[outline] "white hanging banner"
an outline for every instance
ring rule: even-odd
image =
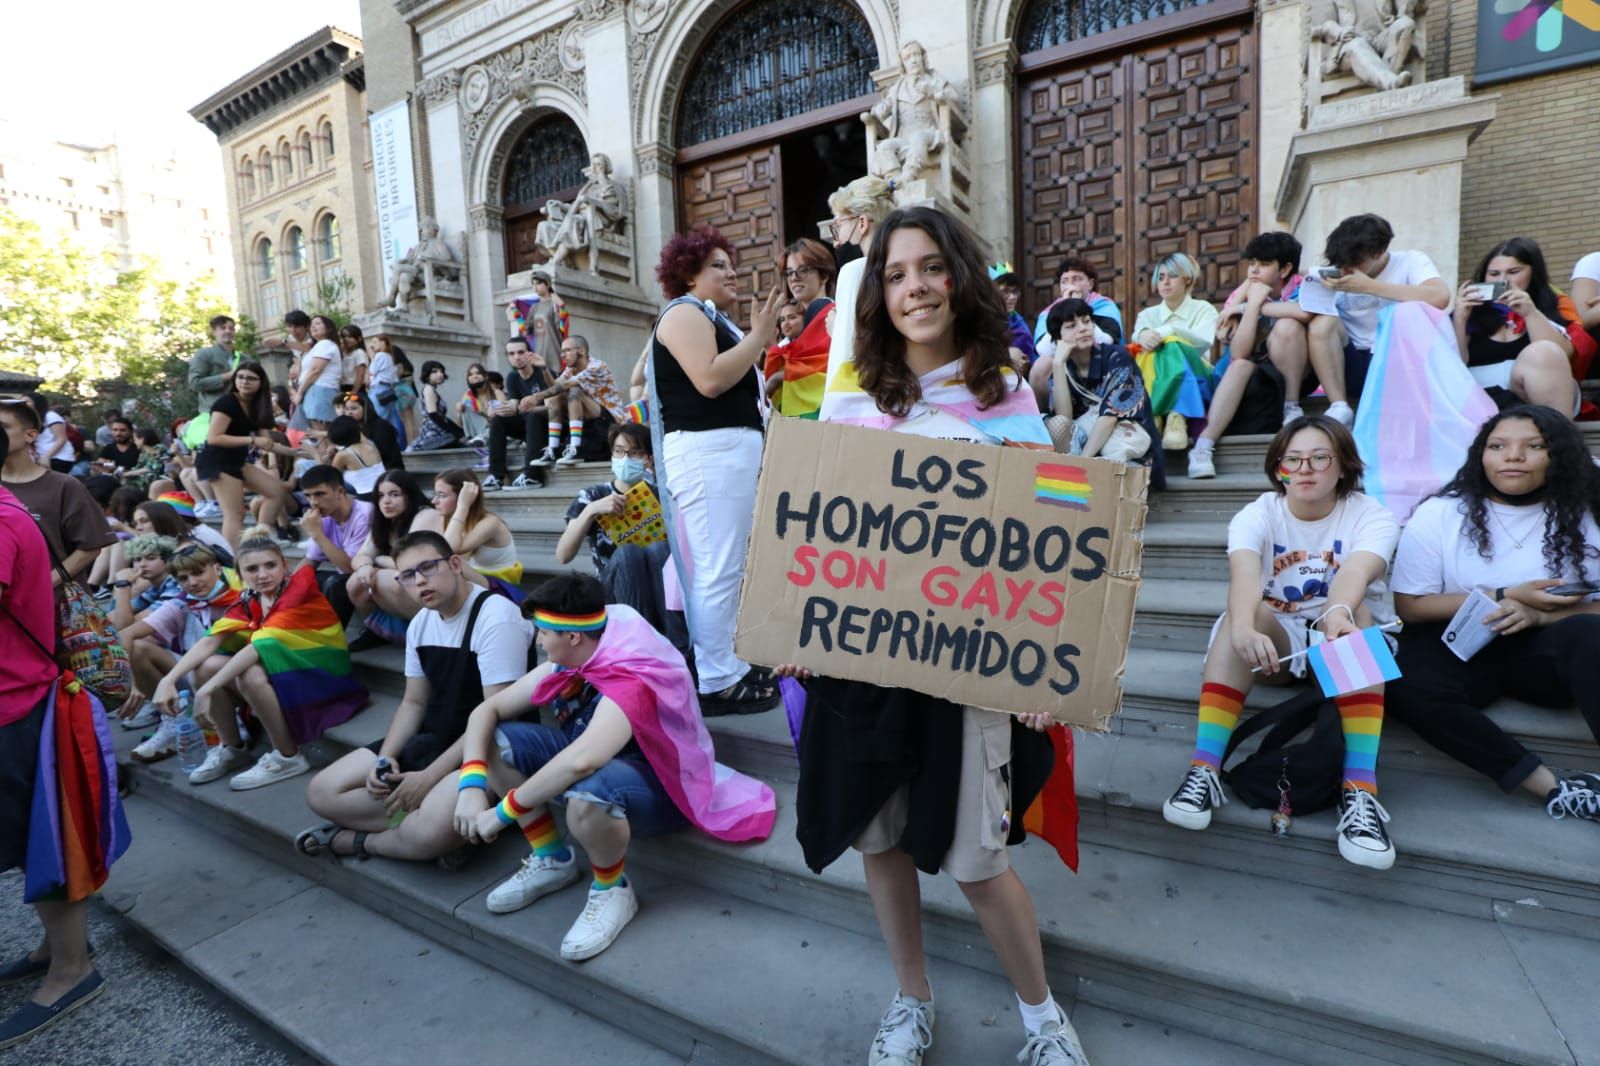
[[[394,263],[419,242],[418,219],[408,100],[402,100],[371,114],[369,120],[380,251],[386,289],[392,278]]]

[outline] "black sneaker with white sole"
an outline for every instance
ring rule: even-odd
[[[1378,870],[1386,870],[1394,866],[1395,850],[1384,827],[1389,820],[1389,816],[1374,794],[1362,789],[1345,787],[1339,803],[1338,848],[1342,857],[1354,864]]]
[[[1207,764],[1193,764],[1189,769],[1183,782],[1178,789],[1163,805],[1163,816],[1169,823],[1191,830],[1204,830],[1209,826],[1214,808],[1224,805],[1228,802],[1215,769]]]
[[[1546,797],[1546,810],[1551,817],[1559,820],[1569,816],[1583,820],[1600,821],[1600,775],[1584,772],[1558,780],[1558,785]]]

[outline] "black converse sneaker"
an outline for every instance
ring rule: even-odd
[[[1228,802],[1215,769],[1207,764],[1193,764],[1178,790],[1163,805],[1163,817],[1170,823],[1190,830],[1205,830],[1211,822],[1213,808],[1222,806]]]
[[[1341,813],[1338,825],[1338,846],[1341,856],[1354,864],[1378,870],[1386,870],[1394,866],[1395,850],[1383,825],[1391,819],[1374,794],[1363,789],[1344,787],[1338,807]]]
[[[1546,809],[1551,818],[1560,819],[1570,816],[1584,820],[1600,821],[1600,775],[1584,772],[1558,780],[1558,786],[1547,795]]]

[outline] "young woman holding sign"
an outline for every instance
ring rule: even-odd
[[[868,888],[900,985],[877,1030],[868,1060],[872,1066],[917,1066],[932,1042],[935,1012],[923,952],[918,872],[949,871],[966,895],[1014,988],[1028,1035],[1022,1058],[1035,1065],[1088,1066],[1072,1025],[1049,993],[1037,920],[1030,896],[1008,861],[1006,846],[1022,838],[1022,817],[1051,769],[1048,715],[1011,716],[942,701],[913,691],[819,677],[791,664],[777,673],[806,681],[808,706],[800,741],[797,834],[810,867],[819,872],[852,846],[862,853]],[[997,426],[1014,442],[1049,445],[1032,391],[1009,366],[1007,315],[999,292],[989,280],[975,241],[961,224],[930,208],[908,208],[884,218],[866,260],[857,313],[853,373],[831,375],[820,418],[933,437],[998,445]]]
[[[1384,578],[1400,532],[1393,516],[1375,500],[1356,491],[1364,468],[1348,428],[1323,414],[1290,420],[1270,443],[1264,468],[1272,488],[1230,520],[1228,535],[1229,583],[1228,610],[1214,625],[1205,663],[1198,713],[1196,749],[1181,785],[1163,806],[1165,820],[1184,829],[1203,830],[1210,825],[1213,808],[1226,802],[1219,778],[1223,754],[1254,682],[1283,683],[1307,676],[1306,648],[1317,638],[1331,640],[1392,619],[1384,603]],[[1384,689],[1382,685],[1336,697],[1346,743],[1338,835],[1339,854],[1352,863],[1380,870],[1392,867],[1396,854],[1384,828],[1389,816],[1377,800],[1375,771],[1384,704]]]

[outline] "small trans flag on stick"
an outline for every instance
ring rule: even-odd
[[[1379,627],[1371,627],[1310,648],[1307,653],[1309,663],[1325,695],[1332,698],[1364,689],[1399,678],[1402,674]]]

